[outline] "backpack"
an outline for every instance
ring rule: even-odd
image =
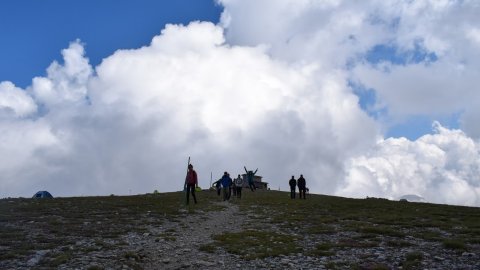
[[[241,178],[237,178],[236,180],[235,178],[235,183],[237,187],[241,187],[243,184],[243,179]]]

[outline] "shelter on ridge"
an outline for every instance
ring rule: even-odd
[[[53,196],[47,191],[39,191],[31,198],[53,198]]]
[[[254,184],[257,189],[268,189],[268,182],[263,182],[262,180],[262,176],[260,176],[254,175]],[[248,188],[248,183],[247,176],[246,174],[242,174],[242,177],[244,181],[243,186]]]
[[[410,194],[406,195],[402,195],[404,196],[400,197],[400,200],[411,202],[425,202],[425,199],[423,197],[413,194]]]

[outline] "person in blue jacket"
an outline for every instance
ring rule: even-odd
[[[224,172],[224,174],[221,179],[221,181],[223,192],[223,201],[229,200],[230,198],[230,188],[232,184],[232,180],[229,175],[228,172]]]

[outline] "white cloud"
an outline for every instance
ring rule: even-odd
[[[466,36],[471,40],[477,44],[479,47],[480,45],[480,28],[476,27],[472,27],[474,28],[466,29]]]
[[[24,117],[36,112],[37,108],[35,103],[32,98],[21,89],[14,86],[14,84],[10,82],[0,82],[0,117],[5,114],[9,115],[12,114],[17,117]]]
[[[256,169],[275,190],[279,187],[285,190],[290,176],[304,174],[311,192],[357,196],[383,196],[397,198],[406,194],[418,194],[430,201],[472,205],[478,205],[478,142],[468,137],[479,133],[476,121],[478,113],[476,83],[478,75],[478,43],[476,39],[477,6],[468,1],[361,1],[280,1],[222,0],[225,9],[220,26],[197,21],[187,25],[169,25],[147,46],[137,49],[117,51],[93,69],[89,64],[82,44],[78,40],[62,51],[64,64],[54,62],[47,70],[47,76],[34,78],[32,85],[24,90],[6,82],[0,83],[0,129],[10,131],[0,133],[1,185],[0,196],[28,196],[40,189],[47,189],[55,195],[75,195],[142,193],[154,190],[170,191],[182,188],[187,156],[191,156],[203,187],[208,186],[211,171],[215,180],[225,170],[236,176],[244,167]],[[463,132],[437,126],[437,133],[412,141],[401,138],[382,139],[379,125],[358,106],[358,98],[348,85],[351,80],[376,89],[378,105],[395,115],[464,113],[462,123]],[[401,66],[385,63],[376,66],[364,62],[366,54],[377,44],[386,44],[406,53],[419,47],[423,52],[436,54],[439,61],[409,62]]]
[[[352,80],[376,91],[377,103],[374,108],[385,109],[391,118],[404,118],[411,115],[421,115],[432,116],[456,114],[463,112],[477,116],[477,103],[471,102],[480,98],[477,90],[478,86],[480,50],[478,50],[478,31],[480,6],[474,1],[364,1],[360,2],[348,1],[273,1],[233,0],[221,1],[226,8],[222,18],[222,23],[227,26],[226,39],[228,43],[244,45],[266,44],[270,48],[268,53],[275,57],[292,62],[301,62],[316,63],[321,67],[319,77],[324,70],[341,69],[348,69],[348,65],[356,67],[352,73]],[[407,58],[405,64],[380,63],[377,67],[361,60],[376,44],[396,48],[398,54],[404,54]],[[468,131],[471,136],[478,137],[478,133],[469,132],[477,129],[478,123],[464,119],[462,128]],[[430,55],[423,62],[420,54]]]
[[[265,46],[231,46],[224,43],[222,28],[209,23],[192,23],[187,26],[170,25],[147,46],[136,50],[122,50],[107,58],[97,68],[94,76],[80,43],[74,42],[64,51],[65,65],[52,64],[46,78],[36,78],[30,92],[44,110],[38,116],[54,142],[50,145],[36,144],[22,147],[24,154],[17,164],[25,164],[24,171],[40,171],[35,178],[54,193],[66,195],[124,193],[128,190],[135,192],[145,192],[157,189],[167,191],[178,190],[182,185],[186,157],[190,156],[199,173],[202,186],[208,186],[211,171],[216,178],[226,169],[234,175],[242,172],[243,166],[259,168],[259,174],[271,183],[272,188],[286,187],[289,175],[304,173],[312,190],[333,191],[337,180],[343,177],[342,166],[344,158],[361,151],[376,135],[376,126],[357,105],[357,99],[344,84],[346,73],[339,71],[324,73],[321,79],[316,76],[318,67],[312,64],[296,65],[273,59],[265,52]],[[13,194],[25,195],[26,189],[13,186],[8,190]],[[19,187],[27,186],[31,179],[18,177]],[[33,155],[38,162],[34,167],[25,159]]]
[[[271,48],[269,52],[275,57],[294,62],[316,62],[327,68],[343,68],[346,62],[357,54],[365,51],[375,44],[387,41],[390,35],[388,29],[389,20],[382,24],[376,23],[371,23],[373,17],[377,15],[377,9],[382,10],[382,4],[376,4],[363,1],[358,3],[350,1],[319,1],[299,0],[275,1],[231,0],[225,1],[219,0],[225,7],[221,23],[226,26],[226,38],[229,43],[243,45],[268,44]],[[391,21],[395,18],[387,18]]]
[[[87,89],[86,84],[93,72],[92,67],[88,64],[88,59],[84,57],[84,46],[78,41],[71,43],[68,49],[62,50],[64,65],[54,62],[47,68],[47,77],[34,77],[32,86],[30,90],[38,103],[44,104],[51,108],[57,105],[65,106],[77,103],[83,103],[86,96]]]
[[[390,114],[395,116],[416,115],[433,115],[442,114],[446,115],[470,108],[470,101],[477,98],[478,94],[476,90],[476,78],[480,75],[477,70],[460,68],[440,60],[438,62],[427,64],[423,63],[400,66],[387,63],[375,67],[371,66],[359,66],[354,70],[356,81],[365,84],[367,87],[375,89],[379,100],[376,106],[380,108],[388,108]]]
[[[424,136],[415,141],[410,141],[404,138],[389,138],[378,142],[375,148],[363,155],[353,158],[348,162],[347,169],[348,173],[344,184],[337,189],[336,194],[345,196],[358,197],[371,196],[398,199],[407,194],[414,194],[422,197],[429,202],[466,205],[480,205],[480,182],[477,177],[480,172],[480,145],[467,136],[461,130],[450,130],[435,122],[435,134]]]

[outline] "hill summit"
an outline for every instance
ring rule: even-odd
[[[228,201],[222,201],[215,191],[202,191],[197,193],[198,203],[186,206],[183,192],[162,193],[133,196],[84,197],[45,199],[0,199],[0,269],[7,269],[146,269],[178,269],[182,268],[207,269],[421,269],[425,268],[444,269],[480,269],[480,208],[391,201],[373,198],[354,199],[312,194],[308,194],[306,200],[290,199],[289,193],[276,191],[253,191],[244,191],[241,199],[233,197]]]

